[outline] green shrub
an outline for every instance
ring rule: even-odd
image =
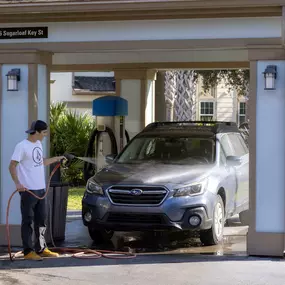
[[[51,156],[58,156],[62,155],[66,152],[74,155],[80,157],[85,155],[86,150],[91,133],[95,127],[95,121],[93,117],[87,114],[81,114],[71,110],[67,109],[66,104],[62,103],[51,104],[50,113],[50,133]],[[67,182],[71,185],[81,185],[85,184],[83,176],[83,161],[75,160],[69,168],[61,170],[62,180],[63,182]]]

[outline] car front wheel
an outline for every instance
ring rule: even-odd
[[[224,204],[222,199],[220,195],[217,195],[216,202],[214,207],[213,216],[213,224],[211,228],[207,230],[203,231],[200,232],[200,239],[203,244],[207,246],[220,244],[221,243],[223,239],[224,225],[225,221],[224,210]]]
[[[108,241],[112,238],[114,233],[113,231],[109,231],[105,229],[96,229],[90,226],[88,228],[89,234],[92,240],[96,243],[102,243]]]

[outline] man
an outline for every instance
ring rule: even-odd
[[[42,141],[47,134],[48,125],[44,121],[38,120],[33,122],[30,129],[25,132],[28,133],[28,137],[17,144],[11,159],[9,170],[12,178],[21,196],[21,212],[22,216],[21,233],[23,248],[24,258],[31,260],[42,260],[42,257],[57,257],[58,254],[50,251],[47,247],[44,235],[46,230],[46,212],[45,199],[39,200],[26,191],[26,188],[41,198],[45,193],[46,186],[44,166],[63,160],[64,156],[55,157],[47,159],[43,159],[43,154]],[[33,233],[32,226],[32,222],[34,222],[35,238],[36,236],[35,249],[33,246],[32,239]]]

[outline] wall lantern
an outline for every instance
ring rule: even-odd
[[[263,72],[265,80],[265,90],[275,90],[275,81],[277,77],[277,66],[273,65],[268,65],[270,66],[267,66],[264,72]]]
[[[20,69],[13,69],[9,71],[7,75],[6,73],[7,79],[7,91],[18,91],[18,83],[20,80]]]

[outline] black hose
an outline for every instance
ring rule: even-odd
[[[93,157],[94,145],[93,147],[96,138],[99,132],[97,129],[94,129],[92,133],[91,134],[90,138],[88,142],[87,148],[85,153],[85,157]],[[84,179],[87,183],[87,180],[93,175],[91,174],[94,170],[91,164],[86,162],[84,162],[84,166],[83,171]]]
[[[128,143],[130,140],[129,134],[128,134],[127,130],[125,130],[126,142]]]
[[[94,145],[95,139],[99,137],[101,133],[106,132],[108,133],[111,141],[111,146],[112,154],[113,154],[117,155],[118,153],[117,145],[115,136],[112,130],[108,127],[106,127],[105,131],[98,131],[98,129],[95,129],[92,133],[88,142],[87,148],[86,150],[85,157],[93,157]],[[91,163],[85,162],[84,163],[84,180],[87,182],[88,179],[94,175],[97,171],[96,165],[92,165]]]

